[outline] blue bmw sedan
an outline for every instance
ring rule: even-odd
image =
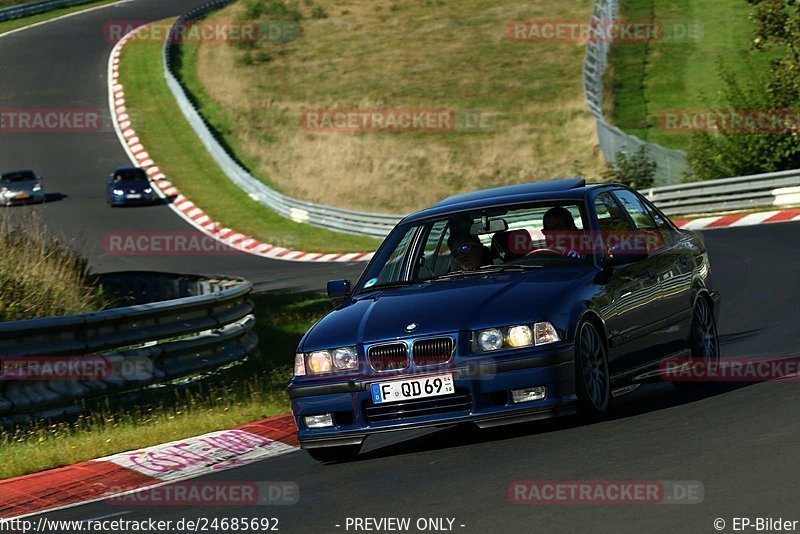
[[[149,181],[146,173],[142,168],[128,167],[123,167],[115,170],[111,175],[106,184],[106,201],[111,207],[129,205],[151,204],[159,202],[159,198]]]
[[[715,362],[719,360],[717,325],[720,295],[709,286],[710,263],[703,242],[691,232],[681,230],[639,193],[622,185],[587,184],[579,178],[497,188],[448,198],[432,208],[406,217],[387,237],[356,284],[346,280],[328,282],[328,293],[336,308],[311,328],[302,339],[295,358],[294,375],[288,390],[302,448],[318,461],[341,461],[356,456],[366,438],[376,433],[466,423],[483,428],[580,412],[593,416],[606,411],[612,398],[662,376],[663,363],[680,357],[687,362]]]

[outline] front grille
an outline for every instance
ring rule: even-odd
[[[458,391],[454,394],[444,397],[437,397],[385,404],[365,404],[363,409],[365,417],[368,423],[375,423],[391,421],[396,421],[444,413],[456,413],[460,412],[469,413],[472,407],[472,395],[467,391]]]
[[[409,368],[408,347],[405,343],[395,343],[383,345],[374,346],[369,349],[368,355],[369,361],[373,369],[377,371],[386,371],[404,369]]]
[[[415,341],[413,345],[413,357],[414,363],[418,366],[425,366],[443,364],[447,362],[451,359],[454,345],[452,338],[446,337],[444,338],[427,339]]]

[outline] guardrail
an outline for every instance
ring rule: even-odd
[[[0,22],[29,16],[39,14],[58,9],[92,2],[93,0],[43,0],[45,1],[33,2],[19,5],[6,8],[0,9]]]
[[[340,232],[383,238],[404,216],[361,212],[327,206],[292,198],[273,190],[237,163],[220,143],[194,105],[172,69],[173,43],[179,31],[179,26],[201,18],[207,14],[229,4],[234,0],[215,0],[181,15],[174,24],[164,47],[164,64],[167,83],[181,110],[207,150],[230,180],[247,193],[255,200],[284,216],[296,221]]]
[[[253,286],[243,279],[218,279],[142,272],[104,275],[98,278],[106,292],[135,305],[80,315],[0,323],[0,424],[10,424],[43,418],[64,416],[82,411],[79,401],[124,394],[150,386],[212,370],[244,358],[256,349],[257,337],[252,331],[255,324],[252,302],[247,298]],[[48,357],[58,357],[57,361],[94,361],[103,371],[93,379],[42,380],[27,373],[14,375],[17,369],[29,369],[29,363],[54,363]]]
[[[679,182],[690,167],[684,151],[669,149],[657,144],[645,142],[637,137],[626,133],[606,121],[602,108],[604,93],[604,75],[607,67],[610,44],[609,39],[589,39],[584,60],[583,72],[584,92],[587,104],[596,121],[598,137],[601,150],[606,161],[614,163],[618,151],[633,154],[643,147],[647,156],[657,165],[655,180],[656,185],[664,185]],[[618,0],[596,0],[591,20],[592,27],[606,27],[617,18],[618,8]]]
[[[667,215],[712,213],[726,211],[744,210],[753,208],[778,207],[800,205],[800,169],[778,172],[651,188],[641,191]]]

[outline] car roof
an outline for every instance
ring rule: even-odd
[[[551,200],[583,200],[588,192],[595,189],[610,186],[618,186],[618,184],[587,184],[584,178],[571,178],[507,186],[477,191],[465,194],[453,196],[445,199],[433,207],[408,216],[402,222],[409,222],[445,214],[511,204]]]
[[[143,169],[138,167],[119,167],[114,170],[114,173],[126,172],[137,171],[143,171]]]

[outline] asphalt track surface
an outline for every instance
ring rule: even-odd
[[[105,182],[113,168],[130,164],[109,121],[107,127],[95,132],[12,132],[0,127],[0,170],[34,168],[44,179],[48,202],[40,207],[16,207],[4,210],[15,219],[30,211],[38,212],[49,231],[63,234],[85,252],[96,272],[127,270],[151,270],[193,274],[219,274],[245,276],[259,289],[298,289],[323,290],[328,279],[358,276],[365,264],[308,264],[271,260],[235,252],[210,255],[146,255],[126,256],[105,254],[104,237],[110,232],[198,232],[165,205],[111,209],[105,203]],[[177,15],[206,2],[202,0],[134,0],[61,20],[0,38],[0,109],[7,110],[40,108],[101,110],[108,117],[107,66],[112,44],[104,31],[106,22],[156,20]]]
[[[88,519],[114,514],[123,519],[164,519],[230,517],[278,517],[282,532],[341,533],[347,517],[454,517],[457,533],[550,532],[716,532],[712,521],[722,517],[731,528],[732,517],[768,517],[800,520],[797,504],[800,469],[798,450],[800,385],[796,380],[769,383],[715,385],[698,392],[681,392],[666,383],[650,384],[614,401],[608,419],[588,424],[573,417],[475,432],[460,427],[373,438],[357,461],[335,465],[320,465],[301,451],[199,479],[207,481],[296,481],[300,489],[300,503],[284,507],[141,507],[95,503],[51,513],[48,517],[62,519]],[[800,290],[796,260],[800,222],[709,231],[704,235],[712,258],[712,281],[722,294],[720,331],[723,358],[796,355],[800,336]],[[705,488],[704,502],[692,505],[512,505],[507,495],[509,484],[518,480],[699,480]]]
[[[694,393],[680,392],[666,384],[651,384],[613,402],[608,419],[589,424],[572,417],[482,431],[453,428],[374,438],[356,462],[321,466],[301,451],[198,479],[221,481],[296,481],[300,489],[300,503],[284,507],[135,507],[94,503],[47,514],[52,519],[86,519],[110,516],[128,519],[163,519],[231,517],[278,517],[281,532],[343,532],[347,517],[445,517],[455,519],[455,532],[717,532],[712,521],[723,518],[730,532],[733,517],[768,517],[799,520],[800,457],[798,451],[800,383],[785,381],[747,385],[735,384],[709,387]],[[800,338],[800,287],[797,264],[800,222],[707,231],[704,235],[712,261],[712,283],[723,293],[720,326],[723,358],[797,355]],[[0,42],[0,107],[35,105],[102,105],[104,86],[101,74],[109,47],[59,24]],[[110,212],[97,208],[103,190],[94,185],[109,167],[125,159],[110,134],[94,138],[54,139],[39,137],[0,146],[2,161],[10,154],[21,165],[35,157],[50,178],[51,190],[62,189],[69,197],[48,207],[48,222],[81,226],[87,233],[95,226],[129,228],[144,224],[137,210]],[[517,480],[695,480],[705,485],[704,502],[693,505],[513,505],[508,498],[508,485]],[[105,12],[93,13],[71,21],[80,28],[98,28],[107,17],[165,16],[200,2],[160,2],[144,0]],[[261,270],[272,273],[273,263],[254,258],[252,267],[242,259],[240,275]],[[156,209],[157,227],[183,228],[169,211]],[[29,88],[34,94],[9,89],[10,85]],[[184,268],[178,259],[171,269]],[[20,54],[11,60],[9,50]]]

